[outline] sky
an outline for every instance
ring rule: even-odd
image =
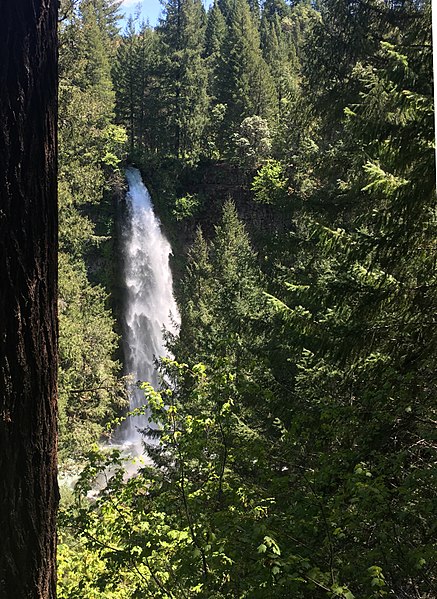
[[[123,3],[120,8],[120,12],[126,14],[125,21],[130,15],[134,15],[139,7],[140,11],[140,19],[149,20],[150,25],[155,26],[161,11],[161,5],[159,0],[143,0],[139,2],[138,0],[123,0]],[[122,20],[121,24],[123,29],[124,22]]]
[[[161,5],[159,0],[124,0],[119,11],[125,13],[125,19],[121,23],[122,30],[127,19],[130,15],[134,15],[138,8],[140,9],[140,19],[148,20],[151,26],[156,25],[161,12]],[[210,5],[210,0],[203,0],[205,6]]]

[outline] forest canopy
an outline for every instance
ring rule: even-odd
[[[63,486],[58,549],[58,598],[257,598],[432,599],[437,596],[436,545],[436,225],[434,113],[430,0],[318,0],[214,0],[206,10],[201,0],[163,0],[162,17],[154,28],[134,17],[121,29],[119,0],[62,0],[60,12],[59,171],[60,461]],[[120,223],[126,214],[124,168],[129,163],[139,168],[173,249],[174,290],[181,318],[178,334],[166,336],[170,357],[159,360],[160,388],[141,382],[153,434],[144,432],[145,461],[130,478],[123,473],[128,459],[120,449],[110,450],[107,441],[128,409],[121,337],[123,333],[123,295],[121,281]],[[78,478],[73,490],[66,484],[71,476]]]

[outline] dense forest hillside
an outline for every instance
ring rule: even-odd
[[[61,471],[82,470],[73,493],[64,490],[61,518],[58,573],[60,598],[255,598],[434,599],[437,595],[435,480],[436,442],[436,280],[435,147],[430,0],[344,0],[214,0],[206,10],[201,0],[163,0],[163,17],[155,28],[131,18],[123,31],[119,25],[120,2],[113,0],[61,1],[59,121],[60,153],[60,381]],[[144,433],[146,460],[133,477],[124,476],[124,455],[102,443],[127,409],[120,348],[119,250],[117,220],[123,218],[124,164],[139,167],[174,250],[175,293],[181,317],[179,335],[166,335],[172,357],[160,360],[161,389],[142,383],[154,439]]]

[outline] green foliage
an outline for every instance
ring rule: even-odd
[[[208,74],[203,56],[203,49],[205,29],[205,15],[202,0],[167,0],[164,4],[164,17],[158,29],[160,47],[159,70],[159,91],[158,100],[162,113],[162,127],[161,134],[164,145],[163,150],[175,156],[196,159],[200,152],[202,138],[207,119],[209,101],[206,91]]]
[[[280,116],[283,110],[283,106],[291,94],[297,88],[300,68],[299,56],[302,45],[301,33],[300,29],[304,29],[304,36],[308,34],[308,13],[314,12],[308,7],[302,8],[303,3],[299,3],[291,10],[285,2],[274,0],[267,0],[263,6],[262,17],[260,26],[261,44],[263,55],[270,70],[275,85],[276,95],[276,113]]]
[[[251,324],[263,311],[264,301],[261,291],[261,276],[249,238],[244,226],[239,219],[234,205],[229,202],[224,205],[222,220],[216,228],[214,240],[208,245],[199,229],[188,257],[187,272],[182,282],[179,300],[182,319],[182,325],[179,338],[175,343],[175,351],[181,360],[205,360],[207,356],[211,359],[225,359],[230,368],[238,368],[246,358],[252,360],[253,346],[260,344],[256,331],[251,331]],[[245,347],[247,341],[251,347]]]
[[[209,10],[207,16],[207,23],[205,33],[205,53],[208,70],[209,82],[208,80],[210,95],[217,102],[217,96],[218,82],[216,74],[220,61],[222,46],[226,30],[226,20],[224,15],[220,9],[218,2],[215,0]]]
[[[156,77],[157,45],[157,37],[154,31],[147,26],[141,25],[138,32],[135,21],[130,17],[124,34],[120,40],[112,67],[112,75],[115,89],[116,109],[117,120],[126,127],[129,137],[131,157],[136,152],[150,151],[153,145],[157,143],[159,121],[156,117],[155,111],[158,91]]]
[[[186,196],[176,199],[175,206],[173,212],[174,218],[178,221],[188,218],[192,217],[198,210],[201,204],[201,200],[198,196],[194,196],[188,193]]]
[[[257,168],[269,157],[271,149],[271,137],[268,122],[264,119],[258,116],[249,116],[244,119],[240,125],[238,131],[232,136],[237,161],[244,170],[253,170]]]
[[[159,597],[343,599],[411,598],[432,599],[436,588],[435,439],[435,172],[430,25],[430,3],[385,3],[323,0],[318,13],[305,2],[290,6],[280,0],[266,0],[260,18],[256,2],[217,0],[206,17],[195,2],[168,3],[159,31],[145,34],[160,40],[148,55],[146,97],[154,98],[156,119],[163,127],[161,141],[135,133],[132,141],[153,156],[148,163],[175,219],[193,223],[200,214],[197,203],[208,187],[207,169],[188,168],[181,159],[194,163],[201,152],[214,159],[232,155],[236,139],[243,169],[258,170],[251,187],[257,206],[249,201],[249,191],[232,184],[213,184],[214,192],[234,195],[239,202],[225,201],[220,222],[197,230],[177,292],[182,321],[179,337],[167,338],[174,360],[161,361],[162,390],[143,384],[153,436],[145,437],[146,457],[130,478],[124,473],[125,460],[119,452],[93,451],[76,487],[74,503],[61,514],[60,597]],[[85,91],[63,86],[61,101],[70,98],[74,106],[61,129],[61,145],[71,161],[61,175],[62,268],[60,313],[67,336],[61,349],[63,388],[72,390],[85,383],[77,374],[99,382],[116,368],[100,350],[115,343],[104,306],[104,291],[88,286],[80,254],[93,240],[93,223],[81,206],[99,199],[102,171],[93,186],[93,169],[104,162],[104,130],[112,121],[103,107],[88,144],[77,134],[78,158],[64,140],[85,130],[86,117],[70,128]],[[257,253],[235,206],[256,229],[260,212],[284,223],[266,242],[258,241]],[[89,411],[90,427],[97,427],[109,418],[116,395],[107,393]],[[90,394],[65,396],[65,415],[86,413]],[[207,84],[213,107],[208,117],[204,96],[194,82]],[[88,354],[104,369],[89,369]],[[85,73],[81,57],[76,70]],[[69,372],[66,358],[76,365]]]
[[[243,422],[237,412],[233,379],[220,371],[210,372],[201,363],[191,367],[166,360],[164,367],[177,387],[158,395],[148,384],[144,388],[153,420],[159,421],[161,429],[160,441],[162,462],[159,469],[144,466],[136,476],[124,481],[119,454],[106,455],[95,451],[76,488],[76,508],[61,516],[65,524],[80,531],[82,561],[86,561],[89,570],[77,578],[75,562],[71,570],[66,560],[69,553],[67,544],[61,545],[61,597],[74,597],[79,588],[85,598],[94,596],[97,590],[109,595],[118,587],[121,598],[125,589],[128,596],[189,597],[262,597],[281,588],[280,574],[286,560],[270,526],[274,510],[274,501],[254,482],[247,484],[241,474],[256,459],[262,460],[263,450],[258,446],[259,436]],[[84,496],[93,488],[96,474],[107,472],[107,483],[91,504]],[[188,405],[203,406],[195,416],[187,412],[178,401],[182,388]],[[251,448],[249,456],[241,450]]]
[[[102,150],[103,155],[101,159],[103,166],[110,167],[114,170],[119,166],[122,158],[127,140],[127,135],[126,131],[123,127],[113,124],[109,124],[102,132],[104,143]]]
[[[118,339],[113,330],[113,320],[110,312],[106,307],[106,294],[102,288],[90,285],[86,276],[85,267],[66,254],[61,253],[59,257],[59,325],[60,331],[59,394],[61,457],[65,459],[74,455],[76,459],[102,434],[105,424],[123,405],[123,386],[116,381],[120,365],[111,358],[117,346]]]
[[[251,188],[254,193],[254,200],[260,203],[267,204],[284,205],[287,195],[288,179],[285,177],[283,165],[279,162],[274,160],[268,160],[261,168],[253,180]]]
[[[215,104],[210,111],[210,117],[205,129],[205,137],[202,144],[205,156],[211,159],[220,159],[221,136],[221,132],[226,113],[226,106],[223,104]]]
[[[435,224],[431,206],[435,197],[435,176],[432,120],[429,112],[432,90],[426,85],[420,69],[430,67],[429,54],[414,73],[409,58],[384,43],[379,51],[380,69],[360,65],[355,71],[361,82],[361,100],[346,112],[346,134],[353,136],[355,147],[367,149],[353,154],[344,180],[325,186],[325,194],[332,193],[336,212],[325,213],[323,203],[316,212],[319,222],[312,227],[312,246],[307,241],[306,260],[291,272],[291,284],[287,285],[287,302],[275,301],[274,306],[288,332],[290,353],[300,345],[303,353],[295,359],[295,384],[292,408],[287,419],[299,449],[290,462],[302,455],[315,491],[320,493],[326,525],[325,543],[339,577],[334,593],[350,592],[359,597],[428,595],[436,577],[431,564],[425,574],[416,564],[435,550],[430,536],[418,524],[430,515],[433,480],[430,461],[434,415],[429,388],[435,348],[428,324],[435,307],[429,292],[435,278],[435,266],[422,249],[432,247]]]
[[[227,106],[226,114],[223,125],[222,141],[225,142],[245,118],[254,115],[267,119],[272,115],[273,97],[273,82],[261,52],[259,34],[246,0],[235,0],[228,9],[222,10],[226,20],[226,28],[222,44],[220,60],[217,64],[215,76],[215,96],[218,102]]]
[[[114,319],[108,307],[107,291],[90,283],[88,271],[90,270],[89,257],[105,239],[96,235],[96,226],[99,222],[91,208],[102,203],[104,194],[109,188],[107,181],[113,177],[124,155],[126,133],[123,128],[112,123],[113,95],[109,70],[109,50],[114,33],[116,4],[106,1],[93,3],[82,1],[79,13],[64,6],[65,18],[60,29],[61,50],[60,55],[61,78],[59,88],[59,170],[58,179],[59,201],[59,302],[60,352],[59,371],[60,456],[62,462],[78,460],[92,443],[99,439],[105,429],[105,425],[124,404],[123,386],[118,380],[120,365],[113,357],[119,340],[114,331]]]

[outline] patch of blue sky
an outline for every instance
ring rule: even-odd
[[[162,6],[160,0],[144,0],[140,1],[136,0],[123,0],[122,4],[120,7],[120,13],[124,15],[123,19],[119,21],[122,32],[124,29],[127,21],[130,16],[135,17],[137,14],[139,17],[139,22],[143,21],[148,22],[150,26],[155,26],[158,22],[160,16],[162,16]],[[206,8],[210,5],[211,0],[202,0]]]

